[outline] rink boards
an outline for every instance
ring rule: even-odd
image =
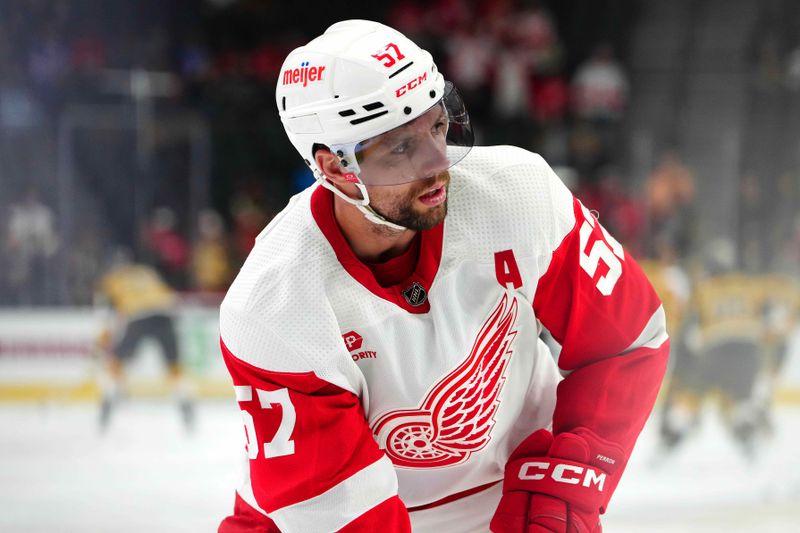
[[[0,401],[51,399],[64,400],[90,400],[97,397],[97,384],[102,372],[102,354],[95,345],[107,317],[104,313],[91,308],[55,309],[0,309]],[[179,306],[175,312],[180,355],[199,397],[228,397],[231,393],[229,378],[219,353],[218,336],[218,301],[213,299],[199,302],[194,298]],[[164,367],[157,345],[145,342],[128,366],[128,388],[131,395],[154,396],[166,394],[169,388],[164,376]],[[781,377],[777,396],[780,403],[800,404],[800,328],[792,336],[790,354]]]
[[[0,309],[0,400],[28,400],[47,399],[70,400],[89,400],[97,397],[97,384],[103,371],[103,352],[97,348],[97,339],[107,320],[106,313],[89,308],[66,309]],[[218,301],[215,305],[180,305],[174,313],[180,358],[200,397],[229,396],[231,389],[228,374],[219,355]],[[126,367],[130,395],[148,396],[165,394],[169,390],[158,345],[146,340]]]

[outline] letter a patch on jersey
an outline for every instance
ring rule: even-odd
[[[512,353],[511,347],[516,334],[515,326],[518,309],[517,300],[504,295],[480,330],[468,357],[449,374],[433,385],[419,407],[405,410],[391,411],[381,416],[372,426],[380,447],[384,449],[395,466],[411,468],[432,468],[453,465],[466,461],[470,455],[486,446],[495,423],[494,416],[499,405],[499,395],[505,381],[505,371]]]
[[[511,249],[495,253],[495,265],[496,277],[501,286],[510,289],[519,289],[523,284],[520,272],[512,250]]]

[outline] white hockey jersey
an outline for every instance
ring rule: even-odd
[[[584,426],[621,447],[628,455],[651,409],[664,371],[668,344],[660,302],[636,264],[567,189],[539,156],[515,147],[477,147],[451,171],[447,218],[438,227],[422,232],[417,268],[409,278],[393,287],[380,287],[370,269],[353,254],[335,222],[332,193],[316,186],[296,195],[261,235],[221,306],[221,345],[243,415],[247,439],[245,479],[238,492],[236,514],[222,523],[221,531],[406,531],[410,522],[415,531],[485,531],[499,499],[504,466],[512,450],[530,433],[545,426],[557,433]],[[561,382],[555,360],[539,338],[541,320],[563,346],[558,365],[567,377]]]

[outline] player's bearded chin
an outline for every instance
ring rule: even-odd
[[[450,175],[447,170],[434,177],[418,180],[410,190],[403,196],[393,199],[387,207],[372,207],[388,220],[411,230],[420,231],[431,229],[443,221],[447,212],[447,198],[438,206],[431,208],[417,206],[417,199],[436,183],[444,179],[444,189],[449,192]]]

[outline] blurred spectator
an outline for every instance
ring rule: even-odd
[[[75,68],[83,71],[96,72],[106,64],[106,53],[105,44],[99,36],[93,35],[84,35],[79,38],[73,43],[72,50],[72,63]]]
[[[532,89],[532,104],[534,117],[541,127],[559,126],[565,115],[569,101],[569,88],[567,82],[562,76],[556,74],[554,75],[537,78]]]
[[[57,85],[68,70],[70,62],[69,47],[60,39],[56,29],[51,25],[44,28],[42,36],[32,47],[29,54],[29,72],[32,80],[38,84],[47,85]]]
[[[800,201],[800,174],[793,170],[783,172],[775,179],[774,188],[769,189],[765,196],[768,200],[769,206],[764,214],[767,235],[764,237],[768,244],[768,251],[769,259],[777,259],[781,252],[782,246],[789,238]],[[791,151],[796,155],[797,148]],[[800,139],[800,132],[798,132],[798,139]]]
[[[66,303],[73,305],[88,305],[92,303],[95,285],[100,275],[101,262],[103,257],[103,245],[96,225],[81,225],[76,240],[64,252],[63,264],[65,281]]]
[[[249,60],[249,71],[256,79],[266,83],[272,83],[277,77],[281,67],[284,57],[284,50],[274,42],[267,40],[259,45],[250,55]]]
[[[49,109],[51,113],[55,114],[65,96],[66,81],[71,71],[70,47],[64,38],[58,20],[48,20],[40,29],[28,51],[28,73],[36,94],[43,104]]]
[[[481,121],[485,120],[489,110],[488,105],[489,100],[485,96],[490,90],[490,77],[496,51],[496,45],[494,40],[481,24],[476,23],[464,28],[459,28],[446,40],[446,49],[448,56],[447,72],[470,107],[470,115]]]
[[[692,201],[694,194],[694,179],[691,173],[681,161],[677,153],[669,151],[662,156],[658,165],[649,176],[647,182],[647,190],[648,204],[651,217],[661,219],[670,216],[680,205]]]
[[[233,243],[234,243],[236,260],[238,264],[242,263],[255,243],[255,239],[262,230],[271,217],[249,196],[241,193],[233,199],[231,210],[234,222],[234,226]]]
[[[0,85],[0,128],[17,129],[28,129],[36,126],[40,124],[42,117],[41,110],[39,105],[29,92],[25,90],[21,87],[9,86],[4,87]],[[0,79],[1,84],[5,80]]]
[[[781,253],[780,270],[795,277],[800,280],[800,214],[796,214],[791,227],[791,233],[781,248]]]
[[[185,278],[190,256],[189,246],[186,240],[177,229],[177,217],[172,209],[163,206],[154,209],[149,222],[144,231],[143,237],[145,252],[150,261],[166,279],[168,284],[176,288],[182,288],[186,286]]]
[[[784,74],[784,61],[779,37],[772,32],[767,32],[761,36],[757,43],[755,53],[755,61],[756,87],[765,91],[776,90],[780,88],[783,82]]]
[[[189,81],[197,81],[205,79],[208,76],[210,68],[210,61],[208,53],[200,43],[197,37],[193,37],[191,40],[183,44],[178,51],[178,68],[179,72],[183,78]]]
[[[526,3],[526,7],[514,14],[512,30],[518,47],[525,51],[530,69],[529,105],[532,111],[533,117],[541,128],[559,127],[566,112],[569,100],[569,86],[561,74],[562,58],[562,47],[553,18],[542,6],[538,0],[533,0]]]
[[[695,184],[693,175],[683,164],[675,152],[668,151],[662,157],[658,165],[647,178],[645,195],[650,227],[650,240],[665,240],[673,244],[679,256],[686,257],[689,251],[691,226],[693,222],[693,207],[695,199]]]
[[[52,303],[54,299],[53,279],[49,274],[48,264],[58,250],[59,241],[55,228],[54,214],[51,209],[40,201],[35,188],[30,188],[21,202],[10,205],[7,233],[5,241],[5,249],[7,268],[7,282],[10,289],[12,302],[21,305],[39,305]]]
[[[495,72],[493,89],[494,99],[494,112],[501,117],[506,119],[527,117],[529,115],[528,98],[530,91],[530,73],[525,50],[513,47],[511,42],[504,40],[494,56],[495,64]]]
[[[740,179],[739,196],[739,223],[738,234],[742,269],[746,272],[753,273],[760,271],[766,267],[766,258],[769,233],[764,223],[764,219],[766,215],[766,207],[763,203],[764,198],[759,179],[754,173],[747,173]]]
[[[598,212],[600,223],[635,256],[641,255],[639,248],[643,238],[644,218],[644,209],[640,202],[625,191],[619,174],[613,167],[605,170],[597,181],[586,185],[578,191],[578,196],[587,207]]]
[[[434,0],[425,3],[425,17],[423,18],[427,31],[435,37],[440,38],[450,35],[459,28],[464,27],[469,24],[472,19],[468,0]],[[405,3],[401,2],[397,4],[401,6]]]
[[[413,40],[422,36],[425,30],[424,17],[424,10],[418,2],[393,2],[387,11],[386,18],[388,24]]]
[[[794,91],[800,90],[800,44],[787,55],[786,64],[786,83],[788,87]]]
[[[542,133],[537,142],[535,151],[539,153],[554,165],[565,166],[571,165],[570,150],[570,128],[565,119],[561,121],[549,123],[543,128]]]
[[[487,144],[510,143],[509,132],[513,132],[514,143],[527,149],[532,149],[536,134],[531,107],[532,79],[531,65],[528,60],[527,50],[517,45],[513,34],[508,27],[503,27],[494,56],[493,82],[492,87],[491,135]]]
[[[227,289],[233,275],[233,271],[229,256],[223,221],[219,214],[211,210],[205,210],[200,213],[198,220],[198,240],[193,249],[192,274],[195,288],[204,291],[216,292]]]
[[[629,87],[627,75],[624,68],[617,60],[610,45],[606,44],[596,46],[590,58],[578,66],[573,81],[573,111],[577,117],[594,121],[616,121],[620,119],[627,103]]]
[[[510,27],[516,46],[526,51],[532,72],[535,76],[548,75],[556,71],[560,68],[562,52],[561,45],[553,18],[538,0],[529,0],[524,8],[511,14]]]
[[[593,181],[597,170],[608,163],[608,155],[596,127],[588,121],[578,121],[571,129],[569,135],[569,145],[570,163],[577,170],[583,181]]]

